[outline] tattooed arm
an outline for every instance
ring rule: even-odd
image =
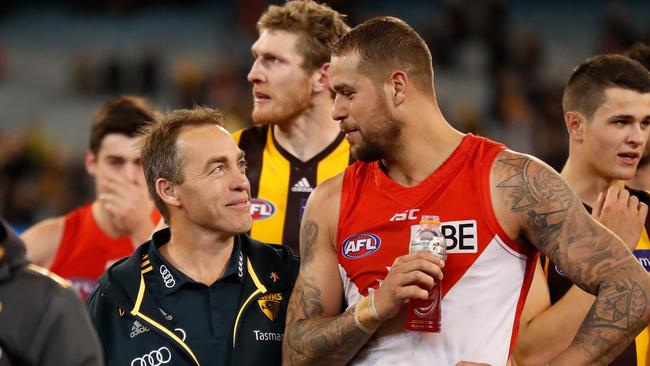
[[[557,356],[553,364],[606,364],[616,357],[650,321],[650,278],[621,240],[590,216],[577,198],[558,174],[542,162],[525,155],[504,151],[497,158],[491,172],[491,190],[493,206],[499,222],[512,238],[531,243],[560,266],[571,281],[587,292],[596,295],[595,301],[570,346]]]
[[[519,333],[516,346],[513,352],[513,357],[519,365],[545,365],[570,345],[590,309],[594,303],[595,297],[576,286],[572,286],[564,296],[551,306],[550,295],[546,277],[538,260],[534,277],[524,307],[520,320]],[[621,238],[631,250],[635,248],[643,230],[648,207],[633,196],[622,186],[615,185],[610,187],[608,191],[600,195],[593,209],[592,216]],[[538,346],[544,343],[544,347]]]
[[[371,334],[362,331],[357,325],[354,318],[356,304],[341,314],[340,312],[343,299],[343,290],[339,272],[336,250],[336,240],[341,192],[342,176],[340,175],[319,185],[309,198],[303,218],[300,237],[301,266],[298,278],[288,305],[285,335],[283,342],[283,365],[346,365],[370,338]],[[375,303],[377,312],[381,319],[376,325],[393,317],[397,314],[407,299],[416,298],[425,299],[429,296],[427,290],[433,286],[434,278],[442,278],[440,259],[426,252],[397,258],[380,288],[375,291]]]
[[[343,298],[343,290],[338,268],[336,252],[334,248],[342,178],[338,176],[332,181],[327,181],[318,186],[309,198],[301,225],[300,240],[301,269],[288,306],[285,333],[283,344],[283,365],[331,365],[347,363],[370,337],[355,325],[353,307],[340,315],[340,311]]]

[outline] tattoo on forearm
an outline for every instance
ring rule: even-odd
[[[301,260],[302,264],[310,264],[314,257],[314,248],[317,241],[319,232],[319,228],[317,224],[312,220],[307,220],[303,225],[300,235],[302,237],[300,238]]]
[[[287,340],[288,345],[296,354],[285,355],[285,365],[314,364],[345,364],[355,355],[360,347],[367,341],[370,336],[358,329],[354,323],[353,317],[354,309],[353,307],[329,322],[322,322],[317,319],[302,319],[295,322],[287,331],[288,335]]]
[[[593,293],[598,292],[597,298],[574,340],[574,345],[593,358],[605,364],[613,359],[626,345],[621,340],[631,341],[634,334],[646,327],[648,290],[644,283],[648,276],[629,255],[623,245],[615,245],[616,238],[589,218],[581,203],[558,174],[526,157],[499,159],[496,174],[501,177],[507,177],[498,183],[497,187],[503,190],[503,197],[511,212],[520,214],[527,224],[526,232],[538,248],[552,259],[577,285]]]
[[[634,327],[639,320],[639,315],[643,314],[646,304],[645,294],[642,288],[635,283],[626,279],[617,282],[613,287],[604,288],[603,293],[604,297],[602,302],[597,302],[588,315],[588,319],[596,326],[608,327],[626,330]]]
[[[305,319],[306,319],[322,315],[324,310],[320,299],[321,291],[318,287],[310,283],[306,282],[303,288],[301,288],[300,295],[300,300],[301,310]]]

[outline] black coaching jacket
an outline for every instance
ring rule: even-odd
[[[87,300],[88,309],[103,345],[107,365],[163,366],[192,365],[215,366],[202,364],[188,344],[183,341],[184,335],[175,330],[172,314],[165,314],[147,289],[144,276],[156,274],[157,270],[148,270],[151,265],[147,263],[147,254],[153,242],[149,241],[142,245],[130,256],[111,266],[100,279],[98,287]],[[232,348],[232,365],[240,366],[253,365],[281,365],[281,352],[288,301],[299,269],[299,260],[288,247],[264,244],[252,239],[246,233],[235,237],[241,247],[245,264],[247,268],[235,323],[233,327]],[[144,331],[136,331],[138,335],[132,338],[134,326]]]
[[[69,282],[41,268],[29,263],[25,256],[24,244],[0,217],[0,366],[103,366],[103,359],[99,342],[79,297],[69,286]]]

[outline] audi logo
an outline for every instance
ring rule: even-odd
[[[161,265],[159,270],[165,285],[168,288],[173,288],[175,284],[175,280],[170,272],[165,265]]]
[[[171,353],[168,348],[164,346],[160,348],[152,351],[140,357],[136,358],[131,361],[131,366],[158,366],[169,363],[171,359]]]
[[[175,328],[174,330],[180,333],[181,333],[182,337],[181,335],[181,340],[184,341],[185,341],[186,337],[186,332],[181,328]]]

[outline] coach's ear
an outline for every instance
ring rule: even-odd
[[[387,93],[388,100],[392,101],[393,106],[397,108],[405,102],[407,93],[409,88],[409,81],[408,76],[405,71],[399,70],[395,70],[389,75],[387,84],[388,88]]]
[[[565,113],[564,120],[565,118],[565,123],[569,136],[570,140],[581,142],[583,138],[583,132],[585,127],[586,121],[582,114],[576,111],[570,111]]]
[[[175,189],[175,185],[171,182],[163,178],[158,178],[155,183],[156,193],[164,203],[170,206],[180,207],[182,203]]]
[[[314,78],[315,80],[313,84],[313,93],[319,93],[324,91],[328,91],[330,89],[330,85],[328,76],[327,72],[329,68],[329,62],[322,65],[319,69],[314,72]]]

